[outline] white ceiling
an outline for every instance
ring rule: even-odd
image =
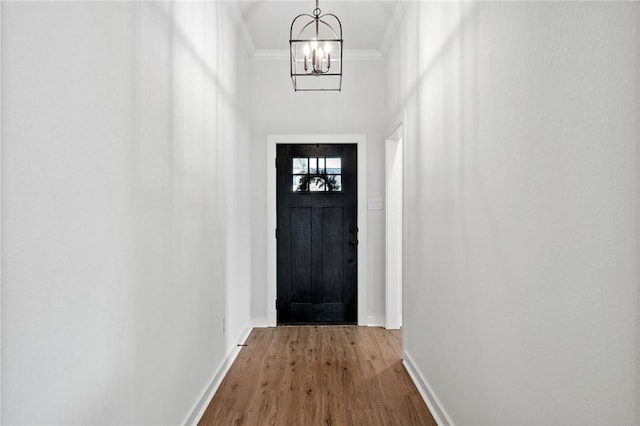
[[[324,1],[320,0],[319,6],[323,13],[333,13],[341,20],[343,29],[344,50],[380,50],[384,35],[388,26],[392,19],[398,0],[374,0],[368,1],[358,0]],[[240,0],[239,4],[241,13],[249,32],[256,50],[287,50],[289,46],[289,32],[291,23],[296,16],[303,13],[311,14],[315,6],[315,0],[268,0],[248,1]]]

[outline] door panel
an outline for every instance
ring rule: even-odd
[[[323,278],[323,292],[321,300],[325,303],[339,303],[343,300],[344,274],[343,266],[344,260],[344,244],[343,231],[344,227],[343,216],[343,208],[323,208],[323,250],[322,254]]]
[[[277,262],[278,324],[321,323],[356,323],[357,267],[357,148],[355,144],[335,145],[279,145],[277,147]]]
[[[300,283],[292,289],[291,299],[302,302],[311,303],[311,295],[309,291],[312,286],[311,266],[312,256],[311,246],[312,240],[311,218],[312,208],[291,208],[291,226],[290,230],[291,236],[291,261],[291,278],[290,282]]]

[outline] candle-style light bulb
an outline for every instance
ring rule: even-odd
[[[309,44],[305,44],[303,48],[304,56],[304,71],[307,72],[308,70],[308,56],[310,52],[310,49]]]
[[[331,63],[331,55],[330,57],[331,46],[329,42],[327,42],[326,41],[324,50],[325,50],[327,57],[327,69],[330,69]]]
[[[321,70],[322,70],[322,60],[324,56],[324,53],[322,48],[320,46],[317,50],[318,62],[318,69]]]

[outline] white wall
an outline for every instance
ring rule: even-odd
[[[639,233],[640,47],[640,4],[633,2],[525,2],[429,3],[411,3],[403,25],[389,51],[389,133],[407,108],[407,137],[405,141],[404,294],[405,358],[428,386],[451,422],[458,425],[569,424],[627,425],[639,423]]]
[[[343,85],[343,92],[294,92],[289,75],[289,61],[287,56],[276,55],[254,58],[252,84],[252,134],[251,165],[253,184],[251,189],[252,201],[252,314],[257,323],[267,323],[267,306],[273,306],[275,301],[267,301],[267,247],[266,234],[267,184],[266,180],[267,134],[367,134],[368,174],[368,194],[359,194],[359,197],[384,199],[384,154],[385,68],[382,57],[345,57]],[[384,210],[368,210],[368,247],[359,247],[368,251],[367,282],[358,285],[367,285],[367,311],[368,323],[382,325],[384,320]]]
[[[179,424],[187,418],[249,322],[250,254],[247,160],[249,156],[248,91],[242,86],[248,79],[248,58],[237,41],[232,6],[214,3],[11,2],[2,4],[2,186],[2,422],[8,424]],[[227,331],[223,334],[222,319],[226,316]]]

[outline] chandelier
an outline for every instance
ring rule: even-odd
[[[327,14],[321,15],[321,11],[316,0],[316,8],[312,11],[313,15],[305,14],[298,15],[292,22],[290,32],[290,73],[295,91],[340,91],[342,82],[342,56],[343,50],[342,27],[340,20],[333,14]]]

